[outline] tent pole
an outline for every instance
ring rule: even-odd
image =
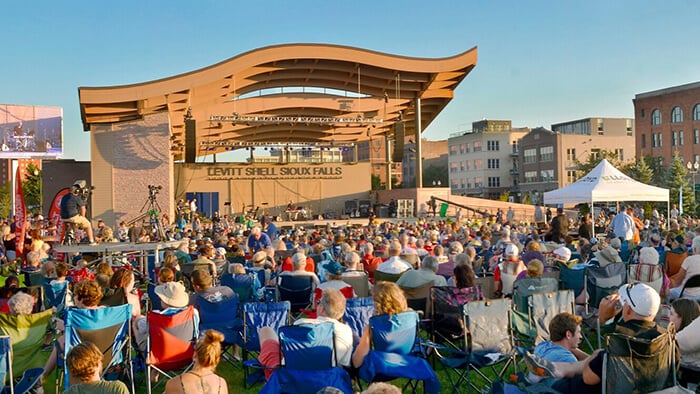
[[[670,197],[667,201],[667,214],[666,229],[669,229],[670,221]]]
[[[596,237],[595,228],[596,220],[594,207],[593,198],[591,201],[590,208],[592,223],[592,237],[594,238]]]

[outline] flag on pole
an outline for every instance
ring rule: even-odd
[[[49,211],[48,215],[48,219],[56,223],[59,240],[63,241],[65,231],[65,227],[60,214],[60,205],[62,198],[70,192],[70,188],[64,188],[59,190],[53,199]]]
[[[25,235],[26,217],[26,206],[23,192],[21,175],[19,166],[17,167],[15,178],[15,204],[14,208],[15,214],[15,230],[16,236],[15,240],[16,244],[16,253],[18,257],[22,255],[23,251]]]
[[[683,214],[683,185],[680,185],[679,194],[679,215],[682,216]]]

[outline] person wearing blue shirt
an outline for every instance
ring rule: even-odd
[[[267,234],[262,232],[260,227],[253,227],[250,234],[248,238],[247,245],[250,253],[254,253],[267,248],[271,246],[271,242],[270,238]]]
[[[582,351],[578,347],[582,339],[581,328],[582,317],[565,312],[555,316],[549,324],[550,340],[539,343],[535,348],[533,353],[534,355],[551,362],[574,363],[578,361],[586,359],[589,355]],[[538,381],[539,377],[531,373],[528,379],[533,382]]]

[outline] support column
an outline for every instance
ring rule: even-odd
[[[415,153],[416,157],[415,174],[415,182],[416,188],[423,188],[422,158],[422,143],[421,136],[422,132],[421,109],[421,99],[416,97],[415,102]]]
[[[392,172],[392,163],[391,159],[392,155],[391,150],[391,140],[387,135],[385,138],[386,157],[387,173],[386,190],[392,190],[392,182],[391,178]]]
[[[358,161],[358,150],[357,143],[356,143],[354,144],[353,145],[353,162],[357,163]],[[371,144],[370,146],[370,154],[371,152]],[[371,159],[371,153],[370,155],[370,161]]]

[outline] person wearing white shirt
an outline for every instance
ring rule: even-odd
[[[390,258],[386,261],[381,264],[377,267],[377,271],[390,274],[398,274],[408,270],[412,269],[412,265],[398,256],[401,254],[402,248],[401,244],[397,241],[395,241],[390,244],[389,248],[389,252]]]

